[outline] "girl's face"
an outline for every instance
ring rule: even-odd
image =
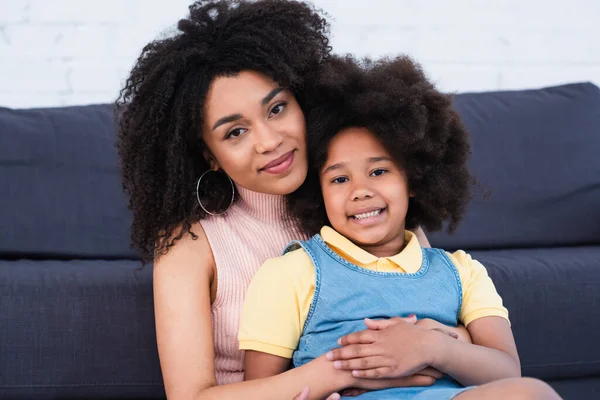
[[[360,247],[379,257],[391,256],[400,252],[404,246],[404,228],[409,199],[412,195],[408,187],[406,174],[393,160],[382,144],[369,130],[362,128],[349,128],[341,131],[331,141],[328,148],[327,159],[320,173],[320,181],[327,214],[333,228]]]
[[[295,191],[305,180],[307,172],[306,137],[304,115],[295,98],[292,94],[264,75],[251,71],[243,71],[234,76],[218,77],[211,83],[205,104],[204,115],[203,139],[209,150],[205,155],[212,167],[224,170],[235,183],[245,188],[258,192],[283,195]]]

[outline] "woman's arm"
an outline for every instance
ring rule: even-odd
[[[473,344],[450,340],[442,335],[435,335],[433,359],[430,365],[453,377],[464,386],[479,385],[501,379],[521,376],[520,362],[511,329],[507,320],[500,317],[491,316],[479,319],[470,323],[467,328],[473,340]]]
[[[412,230],[412,231],[416,236],[421,247],[425,248],[429,248],[432,246],[431,245],[421,227],[417,227],[416,229]]]
[[[155,260],[153,275],[155,319],[158,348],[163,378],[168,399],[191,399],[201,391],[216,384],[214,365],[214,353],[211,320],[211,286],[215,273],[213,256],[202,228],[198,225],[192,229],[199,238],[195,241],[188,235],[177,242],[166,254]]]
[[[228,385],[216,386],[214,366],[214,350],[211,315],[211,286],[216,278],[214,262],[210,246],[201,227],[197,225],[192,229],[199,239],[193,241],[191,237],[186,237],[179,241],[164,255],[155,261],[154,270],[154,297],[157,341],[163,378],[167,395],[170,400],[189,399],[236,399],[293,399],[305,386],[310,385],[312,398],[322,398],[345,387],[350,374],[337,372],[330,363],[322,357],[304,366],[273,377]]]
[[[425,371],[421,374],[416,374],[411,376],[392,379],[361,379],[352,376],[350,372],[335,370],[334,374],[338,374],[340,380],[346,382],[345,388],[349,387],[370,390],[378,390],[395,387],[431,386],[435,381],[435,379],[441,377],[441,374],[437,374],[432,371]],[[251,380],[265,378],[285,372],[290,366],[290,360],[278,356],[256,351],[246,351],[245,364],[245,381]],[[308,383],[308,387],[314,392],[313,383]],[[323,377],[319,377],[319,379],[328,379]]]

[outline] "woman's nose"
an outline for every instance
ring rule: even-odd
[[[256,142],[255,147],[257,152],[261,154],[274,151],[279,147],[283,140],[283,136],[279,132],[267,124],[265,123],[259,125],[255,127],[256,137]]]

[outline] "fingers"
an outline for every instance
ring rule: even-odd
[[[372,369],[381,367],[385,367],[389,364],[389,360],[381,356],[373,356],[369,357],[358,358],[347,360],[338,360],[333,362],[334,368],[344,370],[361,370]]]
[[[433,330],[437,331],[454,338],[454,339],[458,339],[459,337],[460,336],[456,333],[452,331],[446,330],[448,329],[438,328],[434,328]]]
[[[419,375],[423,375],[432,377],[436,379],[438,379],[442,378],[444,374],[438,370],[437,369],[428,367],[422,370],[417,373]]]
[[[436,381],[436,379],[430,376],[416,374],[411,376],[399,378],[388,379],[389,383],[394,385],[390,387],[409,387],[418,386],[420,387],[433,385]]]
[[[353,376],[359,378],[377,379],[378,378],[388,378],[392,369],[388,367],[377,367],[379,368],[360,370],[353,370],[352,373]]]
[[[355,397],[365,393],[369,391],[365,389],[355,388],[348,388],[350,389],[346,389],[343,391],[341,393],[342,396],[351,397]]]
[[[338,344],[342,346],[346,346],[354,344],[369,344],[375,342],[376,335],[374,331],[370,330],[362,330],[364,331],[355,332],[350,334],[343,337],[338,340]]]
[[[415,375],[411,377],[410,376],[411,382],[411,386],[432,386],[436,381],[436,379],[430,376],[422,375]]]
[[[293,398],[293,400],[309,400],[310,391],[309,387],[305,387],[304,389]]]
[[[407,317],[401,318],[403,317],[395,317],[388,319],[377,320],[373,320],[368,318],[364,320],[365,323],[368,329],[375,330],[382,330],[394,325],[400,322],[404,322],[414,324],[417,322],[416,314],[412,314]]]
[[[354,385],[359,388],[371,390],[378,390],[395,387],[432,386],[436,381],[433,377],[422,375],[412,375],[410,376],[397,378],[383,379],[357,379]]]
[[[293,398],[293,400],[309,400],[310,391],[309,387],[305,387],[302,391]],[[326,398],[326,400],[338,400],[342,397],[337,393],[333,393]]]
[[[332,350],[326,354],[326,358],[331,361],[342,360],[360,359],[361,358],[370,357],[380,355],[379,352],[378,347],[370,344],[354,344],[339,348],[337,348]]]
[[[459,336],[454,330],[447,326],[437,321],[430,319],[426,318],[418,321],[416,325],[421,327],[425,329],[433,330],[437,331],[454,338],[458,340]]]

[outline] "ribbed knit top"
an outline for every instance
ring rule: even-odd
[[[212,249],[217,271],[217,291],[215,300],[212,306],[213,333],[215,352],[215,367],[217,384],[237,383],[243,379],[243,352],[238,349],[238,329],[241,310],[248,286],[255,273],[265,260],[279,256],[290,241],[307,238],[287,215],[284,197],[254,192],[238,187],[239,199],[221,216],[210,216],[200,221]]]

